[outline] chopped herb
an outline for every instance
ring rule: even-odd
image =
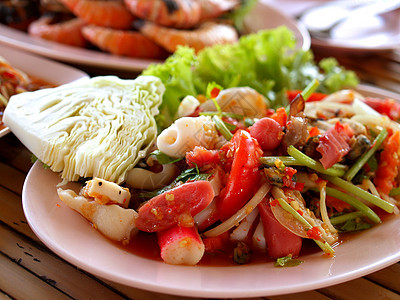
[[[255,120],[251,118],[245,118],[244,123],[246,127],[248,127],[252,126],[255,122]]]
[[[154,156],[160,164],[167,164],[174,163],[183,159],[184,158],[173,158],[158,150],[156,150],[149,154]]]
[[[160,189],[148,192],[143,192],[138,194],[138,196],[142,198],[149,199],[161,194],[179,185],[188,181],[192,181],[207,180],[211,175],[212,174],[200,173],[200,172],[197,166],[196,167],[189,169],[184,170],[181,174],[177,176],[175,180],[170,184]]]
[[[345,222],[343,226],[342,226],[337,229],[341,232],[348,232],[359,231],[371,228],[372,226],[372,224],[364,222],[361,218],[354,218],[356,219],[351,219]]]
[[[291,254],[287,255],[289,256],[278,258],[276,261],[274,265],[276,267],[292,267],[300,265],[304,261],[297,259],[293,259]]]
[[[249,247],[243,242],[238,242],[238,244],[236,248],[234,250],[234,261],[239,264],[245,264],[249,262],[251,257],[251,251]]]

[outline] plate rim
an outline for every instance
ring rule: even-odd
[[[0,23],[0,44],[4,44],[14,48],[30,52],[34,54],[65,62],[98,68],[103,68],[109,70],[131,72],[140,72],[147,68],[150,64],[163,62],[163,60],[144,59],[132,58],[114,55],[103,52],[75,47],[33,37],[24,32],[9,27]],[[258,2],[258,4],[281,16],[285,23],[290,24],[296,28],[304,40],[303,51],[305,48],[309,49],[311,45],[311,39],[305,27],[300,23],[296,22],[289,17],[283,14],[265,2]]]
[[[24,51],[20,49],[15,49],[7,45],[1,45],[0,53],[0,57],[5,58],[11,65],[11,66],[21,70],[29,75],[31,75],[47,81],[47,82],[54,83],[50,77],[44,76],[43,70],[39,69],[33,74],[24,69],[25,64],[24,66],[21,62],[21,58],[23,61],[28,60],[34,65],[39,64],[43,64],[50,65],[51,68],[55,68],[63,70],[64,72],[67,71],[71,74],[73,74],[73,81],[85,77],[90,77],[87,73],[81,70],[65,64],[55,61],[48,59],[48,58]],[[10,133],[12,131],[6,126],[0,129],[0,138]],[[63,80],[56,82],[57,83],[61,83]],[[67,81],[63,82],[67,84]]]
[[[29,225],[42,242],[55,253],[67,261],[99,277],[120,283],[129,286],[152,291],[174,295],[184,296],[213,297],[220,297],[227,298],[271,296],[302,292],[334,285],[358,278],[379,270],[399,261],[400,257],[400,249],[385,258],[346,273],[334,276],[333,278],[326,276],[315,282],[298,283],[289,287],[285,286],[267,290],[265,289],[250,290],[249,288],[237,291],[233,287],[232,291],[207,289],[195,289],[188,287],[183,287],[179,289],[173,286],[164,285],[160,287],[156,282],[150,282],[141,279],[137,279],[133,281],[126,278],[118,277],[114,270],[110,277],[97,267],[81,261],[80,258],[70,254],[63,249],[60,250],[52,241],[43,240],[43,234],[32,222],[32,212],[27,210],[29,206],[28,195],[28,185],[31,177],[35,175],[35,170],[41,167],[40,163],[36,162],[26,177],[22,193],[22,202],[24,213]],[[193,267],[183,266],[173,266],[160,262],[150,261],[150,265],[158,268],[187,273],[188,268],[193,268],[193,270],[205,269],[211,272],[206,274],[213,275],[213,269],[218,268],[227,272],[233,267],[238,270],[244,266],[222,267],[217,267],[197,266]],[[388,92],[386,90],[372,86],[365,85],[360,85],[357,90],[362,91],[367,90],[372,93]],[[271,268],[271,264],[259,265],[247,265],[249,270],[259,270],[261,267],[266,269]],[[273,272],[290,272],[289,268],[283,268]],[[397,226],[400,221],[399,217],[392,216]],[[400,95],[393,93],[399,101]],[[370,230],[374,232],[380,228],[377,227]],[[304,268],[304,264],[295,268]],[[308,259],[319,259],[312,256]],[[78,215],[77,217],[82,218],[84,222],[88,222]],[[147,259],[139,258],[139,261]],[[100,234],[95,232],[93,230],[93,234]],[[106,237],[99,237],[106,240]],[[44,172],[50,171],[46,169]],[[72,213],[76,213],[71,210]]]

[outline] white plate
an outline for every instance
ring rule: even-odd
[[[21,70],[30,75],[41,79],[49,83],[56,85],[61,85],[78,79],[84,77],[88,77],[87,74],[75,68],[40,57],[9,47],[6,45],[0,45],[0,56],[6,59],[12,66]],[[10,132],[9,128],[0,129],[0,137],[1,137]]]
[[[350,18],[335,27],[330,38],[326,39],[319,39],[313,38],[312,41],[313,46],[338,49],[338,50],[363,51],[383,51],[392,50],[400,47],[400,9],[378,16],[364,16]],[[336,13],[339,15],[344,11],[340,6],[335,7],[334,4],[327,4],[311,10],[300,19],[307,28],[321,28],[321,24],[330,24]]]
[[[358,235],[336,248],[336,258],[327,258],[320,253],[303,256],[304,263],[294,268],[275,268],[272,263],[228,267],[184,266],[175,266],[139,257],[126,251],[110,242],[90,226],[88,222],[77,213],[65,206],[56,194],[56,186],[60,181],[59,176],[48,169],[44,169],[40,163],[35,163],[25,181],[22,197],[23,208],[28,222],[35,234],[53,251],[63,258],[80,268],[100,277],[130,286],[153,291],[184,296],[221,298],[269,296],[299,292],[316,289],[354,279],[396,263],[400,258],[400,217],[394,217],[375,227]],[[372,88],[367,88],[372,96],[392,96],[393,94]]]
[[[0,24],[0,43],[2,43],[40,55],[65,62],[104,69],[123,71],[141,71],[148,67],[149,63],[160,63],[160,60],[137,59],[117,56],[97,51],[68,46],[53,42],[32,37],[25,33]],[[249,26],[254,30],[265,28],[272,28],[282,25],[287,25],[299,39],[299,46],[305,49],[309,49],[310,45],[310,38],[307,31],[302,27],[298,27],[295,22],[281,13],[270,7],[266,4],[258,4],[258,7],[248,15],[246,23],[250,23],[254,20],[257,24]]]

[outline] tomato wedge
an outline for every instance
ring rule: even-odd
[[[167,229],[177,224],[184,225],[188,225],[182,223],[189,222],[187,223],[193,222],[191,217],[194,216],[210,204],[214,197],[214,192],[211,183],[208,181],[195,181],[185,183],[151,199],[138,210],[138,217],[135,223],[138,229],[147,232],[156,232]]]
[[[221,152],[225,152],[228,162],[233,155],[232,167],[231,167],[227,185],[222,190],[220,194],[216,199],[217,209],[219,214],[220,220],[225,220],[235,213],[248,202],[258,188],[261,176],[259,169],[260,165],[260,158],[263,153],[257,141],[246,131],[242,130],[238,130],[234,135],[231,140],[221,148]]]
[[[262,201],[258,206],[261,218],[264,228],[264,233],[268,250],[269,256],[274,259],[291,255],[295,257],[298,256],[302,246],[302,238],[296,235],[287,229],[282,225],[279,222],[274,216],[269,203],[266,201]]]

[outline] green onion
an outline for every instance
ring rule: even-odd
[[[275,161],[278,160],[282,161],[282,163],[286,166],[305,166],[305,165],[294,158],[295,157],[289,156],[266,156],[260,158],[260,162],[263,164],[270,166],[275,166]],[[331,167],[334,169],[342,170],[344,171],[348,168],[345,165],[336,163]]]
[[[318,162],[313,159],[300,151],[297,149],[292,145],[290,145],[287,150],[288,154],[293,157],[300,163],[303,165],[308,167],[322,174],[324,174],[334,176],[338,176],[340,177],[344,175],[345,171],[341,168],[331,167],[327,169],[324,168],[321,163]]]
[[[393,213],[394,211],[394,205],[374,195],[347,181],[337,177],[331,176],[324,176],[325,180],[326,179],[337,186],[340,187],[346,191],[367,201],[379,207],[389,213]]]
[[[344,179],[350,182],[353,178],[377,150],[387,136],[388,134],[387,130],[383,129],[378,135],[375,139],[373,143],[373,147],[371,148],[361,156],[345,174]]]
[[[275,166],[276,159],[282,161],[283,164],[288,166],[292,165],[293,166],[301,166],[302,164],[300,163],[294,158],[290,156],[268,156],[264,157],[261,157],[260,160],[261,163],[270,166]]]
[[[318,87],[319,85],[319,81],[317,79],[313,79],[313,81],[307,85],[305,89],[301,92],[302,98],[303,96],[304,101],[308,101],[307,100],[311,95]]]
[[[347,222],[346,221],[358,218],[364,216],[364,215],[362,212],[358,211],[354,212],[353,212],[337,216],[330,218],[330,221],[332,225],[337,225],[343,223]]]
[[[394,188],[389,192],[389,196],[395,196],[400,195],[400,187],[396,188]]]
[[[215,123],[218,130],[228,141],[233,137],[232,133],[229,131],[225,124],[218,115],[214,115],[212,119],[213,119],[214,123]]]
[[[207,112],[200,112],[199,115],[210,116],[218,115],[222,115],[224,117],[228,117],[239,120],[243,120],[244,118],[244,116],[243,115],[227,112],[221,112],[221,113],[213,111],[209,111]]]
[[[326,191],[327,195],[334,197],[343,201],[347,203],[355,208],[365,216],[375,223],[380,223],[381,221],[378,215],[370,208],[367,205],[353,197],[347,194],[333,188],[327,186]]]
[[[305,229],[311,229],[312,225],[303,217],[288,203],[283,199],[279,198],[277,199],[282,208],[292,214],[296,220],[297,220],[301,223],[307,228]],[[321,249],[326,253],[330,254],[334,254],[335,252],[333,248],[326,242],[322,242],[314,239],[314,240]]]

